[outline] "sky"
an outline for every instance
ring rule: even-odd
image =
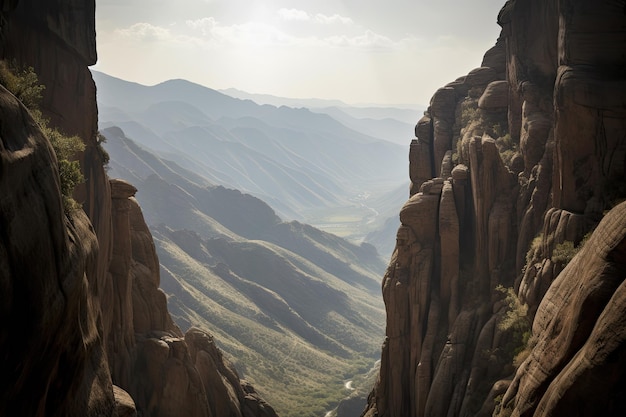
[[[96,0],[96,20],[98,61],[94,69],[122,79],[152,85],[171,79],[184,79],[216,89],[237,88],[251,93],[268,94],[284,97],[338,99],[350,104],[427,105],[436,89],[479,66],[485,51],[494,45],[501,30],[495,19],[505,0],[266,0]]]

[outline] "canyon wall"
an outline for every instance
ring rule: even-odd
[[[626,307],[621,296],[624,269],[625,205],[619,205],[607,214],[626,194],[626,6],[624,1],[587,2],[579,0],[544,1],[515,0],[506,2],[497,19],[503,30],[494,47],[484,55],[482,66],[436,91],[427,110],[416,126],[409,154],[410,198],[401,210],[396,247],[382,284],[387,313],[387,327],[378,382],[369,397],[364,416],[467,416],[594,415],[623,415],[623,407],[616,399],[624,392],[626,369],[623,365],[625,329],[619,312]],[[589,240],[583,238],[604,218]],[[584,246],[564,270],[569,259]]]
[[[66,135],[79,135],[86,149],[77,156],[86,180],[73,193],[82,209],[69,210],[62,205],[57,160],[49,142],[27,110],[11,93],[0,86],[0,280],[3,326],[0,336],[1,377],[0,414],[39,416],[127,416],[138,415],[164,416],[276,416],[271,406],[263,401],[250,384],[240,380],[235,370],[222,355],[210,334],[195,328],[184,334],[175,326],[167,310],[166,297],[159,288],[159,264],[152,239],[134,196],[136,190],[131,184],[107,178],[97,132],[96,90],[88,67],[96,62],[94,0],[0,1],[0,57],[18,68],[33,67],[45,89],[40,107],[45,118]]]

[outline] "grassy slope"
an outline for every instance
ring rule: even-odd
[[[342,382],[371,367],[378,354],[383,335],[384,313],[379,286],[383,263],[370,245],[356,246],[337,237],[298,222],[284,223],[261,201],[236,191],[214,186],[190,174],[175,164],[158,158],[127,140],[118,131],[104,131],[110,135],[107,147],[112,156],[111,175],[131,179],[139,189],[137,197],[151,226],[162,268],[161,286],[167,294],[170,311],[181,327],[199,326],[209,329],[245,378],[250,380],[283,416],[320,416],[347,394]]]

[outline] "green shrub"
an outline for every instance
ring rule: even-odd
[[[474,121],[482,121],[482,113],[478,106],[478,100],[467,99],[461,103],[461,128],[464,128]]]
[[[500,284],[495,289],[505,295],[505,300],[507,307],[505,314],[498,323],[498,328],[503,331],[507,331],[511,333],[513,339],[511,343],[504,346],[504,350],[508,358],[512,363],[514,367],[519,367],[524,360],[528,357],[535,343],[531,334],[531,324],[528,315],[528,305],[522,302],[512,288],[505,288]]]
[[[501,285],[497,285],[496,290],[504,294],[507,305],[507,310],[504,316],[498,324],[498,327],[502,330],[513,330],[519,332],[523,339],[523,334],[529,330],[530,326],[527,315],[528,311],[528,304],[522,303],[513,288],[505,288]],[[526,343],[528,340],[528,335],[526,338]]]
[[[561,243],[557,244],[552,253],[551,257],[552,263],[559,263],[565,266],[569,263],[585,244],[589,238],[592,232],[588,232],[583,238],[578,245],[575,245],[574,242],[566,240]]]
[[[106,137],[99,132],[97,132],[96,139],[97,149],[101,159],[103,165],[108,165],[108,164],[110,160],[110,156],[108,152],[104,149],[103,144],[107,141]]]
[[[0,61],[0,83],[13,94],[30,110],[38,111],[38,107],[42,97],[42,92],[45,88],[45,86],[38,84],[38,78],[32,67],[24,69],[17,69],[15,63],[9,65],[4,61]]]
[[[552,253],[551,260],[555,263],[561,263],[567,265],[573,258],[578,251],[578,250],[574,245],[573,241],[564,241],[564,242],[557,244]]]
[[[531,243],[530,247],[527,252],[526,257],[526,265],[530,264],[535,256],[538,252],[540,250],[543,238],[543,234],[541,233],[535,237]]]
[[[41,93],[46,87],[38,83],[38,78],[32,67],[24,69],[17,69],[15,64],[9,65],[4,61],[0,61],[0,83],[12,93],[26,106],[44,134],[49,140],[57,156],[61,191],[65,210],[68,212],[81,207],[72,197],[75,186],[85,181],[78,162],[75,158],[77,153],[84,151],[85,145],[78,136],[67,136],[54,127],[50,127],[48,119],[44,118],[39,108],[39,103],[42,97]]]

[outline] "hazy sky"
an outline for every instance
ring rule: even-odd
[[[149,85],[173,78],[182,78],[217,89],[232,87],[254,93],[263,93],[289,97],[339,99],[351,103],[407,103],[426,104],[437,88],[479,66],[485,51],[494,45],[500,29],[495,20],[504,0],[314,0],[97,0],[97,38],[99,59],[95,69],[117,77]]]

